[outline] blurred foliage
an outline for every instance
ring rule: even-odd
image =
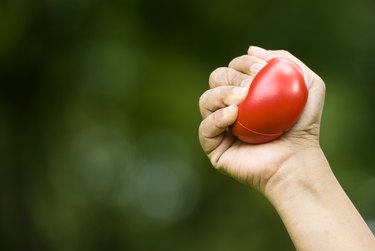
[[[249,44],[275,49],[283,48],[292,52],[318,73],[326,81],[327,93],[321,136],[322,146],[338,178],[371,227],[375,229],[375,163],[373,142],[375,138],[373,127],[375,120],[373,109],[375,53],[375,3],[369,0],[327,1],[289,1],[234,0],[230,1],[112,0],[1,0],[0,5],[0,231],[0,250],[206,250],[292,250],[293,246],[280,220],[269,203],[257,193],[215,172],[199,147],[197,133],[200,118],[197,106],[198,97],[207,87],[208,74],[215,68],[226,64],[234,57],[245,53]]]

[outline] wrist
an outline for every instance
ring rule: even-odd
[[[320,148],[316,148],[300,152],[294,155],[284,162],[282,166],[277,173],[273,175],[266,187],[266,196],[273,205],[283,221],[290,236],[297,250],[374,250],[375,244],[375,240],[373,235],[352,203],[343,190],[333,174],[325,157]]]
[[[281,206],[289,201],[301,196],[306,197],[313,197],[318,198],[324,195],[327,191],[327,187],[339,186],[335,177],[331,170],[323,152],[319,146],[296,152],[283,163],[275,174],[269,179],[265,188],[265,195],[274,206]]]

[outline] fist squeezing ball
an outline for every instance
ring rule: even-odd
[[[284,58],[274,58],[257,74],[251,84],[246,98],[238,107],[238,117],[236,121],[230,128],[232,134],[245,143],[255,144],[265,143],[277,139],[293,126],[303,111],[308,97],[308,93],[307,86],[304,74],[301,68],[293,62]]]

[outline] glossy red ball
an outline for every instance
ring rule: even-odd
[[[238,106],[238,117],[236,121],[230,128],[232,134],[242,141],[252,144],[256,144],[265,143],[277,139],[292,127],[298,119],[303,111],[308,97],[307,83],[303,72],[301,68],[293,62],[284,58],[275,58],[270,60],[264,68],[258,72],[251,84],[246,99]]]

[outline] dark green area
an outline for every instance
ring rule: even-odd
[[[214,171],[198,145],[197,129],[200,121],[197,103],[200,95],[206,88],[209,73],[217,67],[225,65],[234,57],[245,53],[249,45],[289,50],[325,79],[327,89],[326,102],[321,135],[322,146],[339,180],[369,224],[375,227],[375,154],[374,141],[375,2],[368,0],[331,1],[322,0],[308,1],[248,1],[234,0],[230,1],[112,0],[1,0],[0,5],[0,250],[54,250],[58,251],[93,250],[187,250],[239,251],[244,250],[294,250],[291,242],[280,220],[269,203],[256,192]]]

